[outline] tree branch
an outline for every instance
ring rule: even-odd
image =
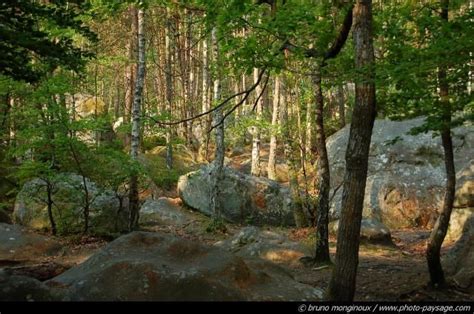
[[[248,97],[250,93],[248,93],[235,105],[227,112],[219,122],[211,127],[208,131],[208,133],[212,132],[212,130],[213,130],[224,123],[225,119],[236,110],[239,106],[243,104]],[[253,108],[252,106],[252,111],[254,111],[258,102],[262,96],[265,91],[269,81],[270,75],[267,75],[264,85],[261,92],[256,99]]]
[[[266,70],[265,66],[259,74],[257,81],[249,88],[246,90],[235,94],[228,97],[223,101],[213,108],[209,110],[196,115],[192,117],[176,121],[171,121],[167,122],[159,121],[152,117],[148,117],[152,120],[157,124],[162,125],[176,125],[198,119],[202,117],[212,113],[217,110],[225,106],[228,102],[237,97],[241,95],[245,95],[243,99],[244,101],[250,94],[260,83]],[[242,100],[239,105],[244,102]]]

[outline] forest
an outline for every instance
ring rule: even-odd
[[[1,0],[0,13],[0,300],[5,301],[378,301],[406,302],[425,301],[474,301],[474,99],[472,95],[474,63],[474,0],[123,0]],[[298,312],[310,311],[303,302]],[[473,312],[467,304],[458,311]]]

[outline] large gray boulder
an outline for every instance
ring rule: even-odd
[[[11,225],[3,223],[0,223],[0,260],[13,262],[17,261],[20,262],[25,260],[29,260],[47,257],[56,255],[61,252],[63,248],[61,244],[53,238],[33,233],[18,225]]]
[[[53,301],[55,298],[50,288],[48,287],[40,281],[36,279],[25,276],[12,275],[0,269],[0,301],[7,301],[11,302],[13,301],[22,302],[45,301]]]
[[[53,210],[53,215],[59,234],[70,234],[82,232],[84,227],[84,210],[86,195],[82,176],[71,174],[62,174],[51,181],[53,188],[52,199],[54,203]],[[89,211],[89,225],[91,234],[108,234],[121,232],[127,230],[128,212],[127,206],[120,206],[119,200],[113,192],[99,187],[93,182],[86,178],[86,184],[90,206]],[[50,230],[51,226],[47,211],[47,183],[41,179],[34,179],[24,184],[16,199],[13,217],[16,223],[38,230]]]
[[[418,226],[428,226],[433,223],[442,204],[446,178],[440,137],[433,137],[432,132],[414,136],[406,134],[413,128],[422,125],[424,117],[410,120],[402,121],[375,120],[369,156],[369,166],[364,204],[364,217],[378,220],[390,228],[400,228]],[[462,208],[472,206],[473,196],[474,128],[470,125],[459,127],[453,130],[453,142],[458,181],[455,206]],[[342,192],[341,184],[343,180],[345,168],[345,156],[350,126],[346,127],[328,138],[327,145],[331,171],[331,196],[337,188],[331,203],[330,214],[332,220],[337,220],[340,216]]]
[[[389,245],[393,245],[391,237],[391,233],[389,229],[385,225],[379,221],[375,219],[369,218],[365,218],[361,220],[361,225],[360,236],[361,242],[375,244]],[[337,235],[339,226],[339,221],[334,221],[330,226],[330,230],[333,234]]]
[[[228,167],[224,167],[223,181],[219,184],[220,192],[220,208],[223,218],[231,222],[258,225],[266,225],[283,226],[294,225],[294,220],[292,210],[292,201],[290,195],[289,190],[273,180],[244,174]],[[207,215],[211,216],[210,199],[211,175],[213,164],[202,166],[200,170],[192,172],[180,177],[178,184],[178,194],[186,205]]]
[[[445,264],[448,268],[457,286],[463,289],[467,289],[472,292],[474,292],[474,215],[471,215],[465,222],[460,239],[459,239],[448,253]]]
[[[289,273],[275,264],[258,259],[245,260],[219,248],[212,247],[164,233],[133,232],[117,239],[83,263],[48,281],[46,285],[57,288],[65,296],[63,300],[84,301],[234,301],[253,300],[257,301],[296,300],[320,300],[322,296],[321,290],[295,281]]]
[[[156,200],[152,199],[147,199],[143,204],[140,209],[139,221],[141,225],[167,225],[182,226],[188,224],[192,219],[189,213],[184,210],[179,206],[174,203],[173,200],[165,197],[161,197]]]

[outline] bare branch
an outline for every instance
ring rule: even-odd
[[[172,121],[168,122],[159,121],[151,116],[149,118],[157,124],[162,125],[176,125],[187,122],[195,120],[212,113],[215,111],[220,109],[226,105],[230,101],[238,96],[245,95],[244,98],[245,100],[249,95],[260,83],[267,68],[263,68],[259,75],[257,80],[251,87],[244,91],[235,94],[228,97],[223,101],[216,106],[207,111],[203,112],[192,117],[176,121]]]
[[[224,123],[225,119],[236,110],[239,106],[243,104],[250,94],[251,93],[248,93],[235,105],[227,112],[219,122],[211,127],[208,132],[209,133],[216,128]],[[262,91],[255,101],[255,103],[252,109],[252,111],[254,111],[258,102],[262,96],[268,84],[270,75],[267,75]]]

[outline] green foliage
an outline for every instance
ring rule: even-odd
[[[96,37],[88,28],[83,25],[81,18],[87,9],[87,2],[83,1],[65,3],[59,0],[46,2],[39,2],[27,0],[12,0],[0,3],[0,36],[2,40],[0,44],[0,73],[16,80],[24,80],[28,82],[38,82],[41,77],[53,71],[60,66],[79,72],[85,64],[85,60],[93,55],[76,44],[79,37],[95,42]]]
[[[474,48],[474,41],[471,35],[474,31],[472,21],[473,11],[466,8],[461,8],[458,3],[452,2],[450,8],[451,12],[448,23],[442,19],[439,14],[440,8],[438,3],[425,6],[417,2],[392,6],[388,5],[386,10],[380,12],[376,15],[378,28],[378,32],[386,39],[380,49],[384,53],[377,67],[378,79],[377,100],[388,116],[394,119],[401,119],[423,115],[427,116],[425,123],[422,127],[413,130],[413,134],[432,130],[437,131],[444,127],[441,117],[446,110],[446,104],[440,100],[437,89],[439,85],[437,73],[440,67],[447,67],[447,82],[449,86],[449,107],[455,118],[451,127],[461,124],[464,120],[472,120],[473,113],[472,97],[468,93],[466,84],[471,60],[471,54]]]
[[[212,219],[206,227],[205,231],[209,233],[225,233],[227,232],[227,228],[223,220],[221,219]]]

